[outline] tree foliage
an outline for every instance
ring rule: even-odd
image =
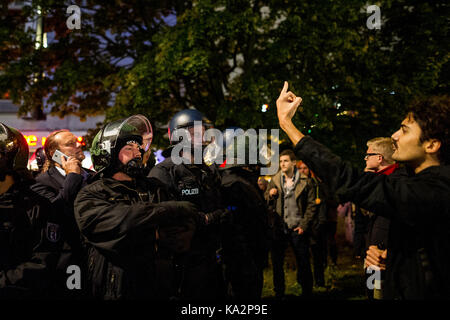
[[[295,0],[256,0],[132,1],[84,1],[81,30],[68,30],[65,24],[68,15],[60,1],[39,0],[13,20],[1,16],[6,25],[0,28],[2,55],[0,62],[0,90],[9,92],[15,102],[22,102],[22,111],[29,110],[43,97],[52,108],[52,112],[61,116],[74,112],[81,117],[106,111],[109,120],[137,113],[146,114],[158,130],[156,144],[164,146],[164,125],[176,111],[190,107],[200,110],[221,129],[231,125],[249,128],[278,128],[275,101],[285,80],[289,81],[291,90],[304,99],[295,121],[300,128],[356,164],[361,164],[365,141],[376,136],[389,136],[399,124],[409,101],[415,97],[448,92],[449,56],[448,43],[448,4],[444,1],[383,0],[375,3],[381,10],[382,29],[368,29],[365,22],[371,14],[366,12],[367,3],[354,0],[303,1]],[[55,41],[47,48],[34,51],[31,36],[18,27],[32,14],[38,3],[46,13],[46,28],[55,32]],[[36,82],[29,81],[35,73],[45,74]],[[263,104],[269,104],[268,112],[260,112]]]

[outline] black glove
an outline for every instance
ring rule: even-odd
[[[159,206],[164,208],[164,214],[162,215],[160,223],[166,225],[179,225],[181,221],[192,220],[194,221],[196,225],[205,225],[205,219],[204,214],[199,212],[196,206],[190,202],[186,201],[166,201],[158,204]]]
[[[191,244],[192,239],[196,228],[195,224],[192,219],[190,219],[179,226],[167,226],[169,227],[160,226],[158,230],[159,237],[159,241],[158,243],[160,248],[176,253],[181,253],[189,251]]]
[[[212,212],[205,214],[205,215],[207,219],[207,225],[216,224],[222,224],[231,223],[232,221],[232,214],[229,210],[225,209],[219,209]]]

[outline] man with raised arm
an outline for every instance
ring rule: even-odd
[[[446,96],[436,96],[413,103],[401,124],[401,128],[391,136],[394,147],[393,159],[406,165],[407,175],[389,176],[368,172],[361,174],[349,164],[333,153],[326,147],[300,132],[291,121],[302,99],[289,90],[286,81],[277,102],[277,110],[280,126],[287,134],[295,146],[295,152],[336,194],[340,202],[351,201],[376,214],[385,216],[391,219],[391,225],[386,257],[376,248],[369,250],[367,260],[374,265],[387,265],[385,299],[409,299],[450,298],[450,276],[448,272],[450,245],[450,176],[449,158],[450,98]]]

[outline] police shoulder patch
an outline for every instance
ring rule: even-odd
[[[47,224],[46,233],[47,239],[51,242],[55,243],[58,242],[61,236],[60,225],[48,222]]]

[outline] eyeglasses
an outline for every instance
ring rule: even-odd
[[[367,160],[370,156],[379,155],[383,157],[383,155],[378,153],[366,153],[365,158],[364,156],[364,160]]]

